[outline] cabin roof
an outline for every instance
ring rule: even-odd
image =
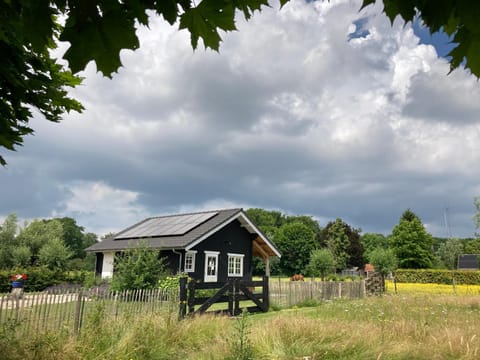
[[[180,249],[189,250],[234,220],[238,220],[242,226],[250,233],[255,235],[253,246],[254,256],[259,256],[263,258],[267,256],[281,256],[279,251],[274,245],[251,221],[241,208],[228,209],[151,217],[143,220],[129,227],[106,239],[87,248],[86,251],[93,252],[121,251],[135,246],[141,242],[145,242],[148,246],[158,249]]]

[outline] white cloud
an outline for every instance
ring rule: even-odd
[[[10,193],[2,194],[2,216],[19,207],[30,217],[50,216],[52,209],[81,217],[80,224],[95,229],[120,228],[148,215],[234,206],[276,208],[289,213],[307,213],[323,220],[340,217],[367,231],[389,231],[406,208],[411,207],[436,231],[442,231],[442,208],[448,202],[458,215],[452,219],[463,236],[473,232],[470,212],[473,196],[478,195],[478,183],[480,90],[478,82],[461,69],[447,76],[449,69],[446,60],[438,59],[432,46],[420,45],[410,25],[395,20],[393,27],[384,15],[380,15],[381,5],[371,6],[359,13],[361,1],[333,1],[309,2],[293,0],[283,8],[266,8],[247,23],[238,21],[239,32],[225,34],[220,53],[190,49],[188,33],[168,26],[162,19],[154,20],[149,29],[140,30],[141,47],[137,52],[122,52],[124,66],[112,80],[102,78],[91,65],[85,73],[85,84],[74,92],[88,109],[81,115],[71,115],[59,125],[36,119],[37,135],[28,139],[19,153],[8,157],[9,170],[0,176],[2,183],[26,194],[20,200]],[[350,38],[354,31],[368,29],[366,36]]]
[[[67,186],[62,186],[62,190],[68,194],[64,200],[59,204],[59,209],[52,212],[53,217],[69,216],[75,218],[79,224],[89,229],[94,229],[102,234],[110,232],[117,232],[123,228],[141,220],[148,215],[148,211],[138,202],[138,192],[114,188],[101,181],[96,182],[86,181],[77,181]]]

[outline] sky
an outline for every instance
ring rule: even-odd
[[[70,92],[87,108],[82,114],[68,113],[60,124],[51,123],[36,115],[31,124],[35,131],[16,152],[2,152],[9,165],[0,170],[0,221],[13,211],[22,219],[71,216],[88,231],[99,235],[119,231],[149,216],[236,207],[278,210],[287,214],[313,216],[322,226],[339,217],[361,231],[389,234],[406,208],[413,210],[434,236],[472,237],[475,231],[473,198],[480,195],[480,83],[464,69],[458,69],[449,74],[445,36],[430,37],[420,23],[405,24],[398,18],[392,26],[378,3],[360,11],[360,0],[339,0],[308,2],[293,0],[280,10],[277,3],[257,14],[247,23],[238,15],[238,31],[223,34],[220,52],[191,48],[188,32],[169,25],[160,18],[153,18],[149,28],[139,28],[140,50],[122,52],[123,66],[111,80],[100,75],[92,63],[80,74],[85,78],[83,85]]]

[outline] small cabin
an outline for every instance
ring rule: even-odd
[[[266,275],[269,276],[270,257],[281,257],[280,252],[274,245],[252,222],[247,216],[243,209],[228,209],[222,210],[171,215],[148,218],[123,230],[111,237],[89,247],[85,251],[96,253],[96,274],[102,278],[109,278],[114,276],[115,258],[118,254],[141,243],[146,243],[150,248],[160,250],[160,256],[167,259],[167,264],[172,274],[181,273],[186,273],[192,278],[202,282],[225,282],[231,278],[239,278],[250,281],[252,277],[252,257],[260,257],[265,263]]]

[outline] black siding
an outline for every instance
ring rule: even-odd
[[[180,255],[170,250],[164,250],[160,252],[160,257],[165,259],[164,262],[166,266],[168,271],[173,275],[177,274],[179,271],[179,265]],[[184,266],[183,250],[179,250],[178,253],[182,253],[182,261],[180,271],[182,271]]]
[[[218,282],[225,282],[228,278],[228,253],[244,254],[243,273],[243,279],[251,280],[252,274],[252,251],[253,235],[243,228],[238,220],[235,220],[197,245],[192,250],[197,250],[195,262],[195,272],[189,273],[190,277],[194,278],[203,282],[204,278],[205,256],[204,251],[219,251],[218,264]],[[182,263],[182,269],[185,266]]]

